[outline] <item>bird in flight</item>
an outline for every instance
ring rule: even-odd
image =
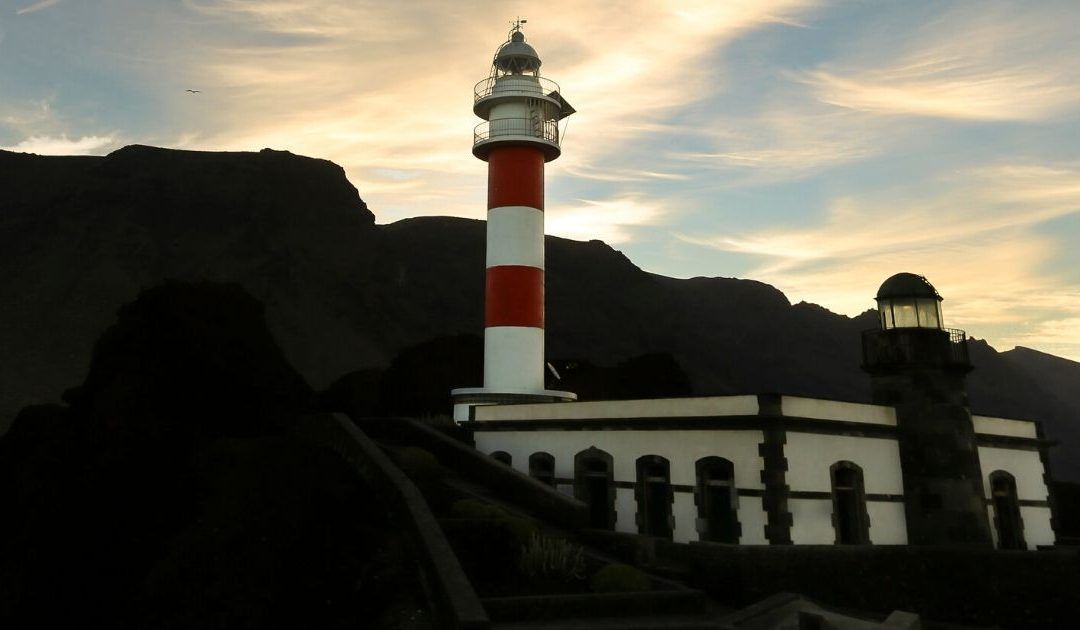
[[[201,92],[200,90],[188,89],[184,90],[189,93],[195,94]]]

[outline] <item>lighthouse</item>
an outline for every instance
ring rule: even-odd
[[[544,284],[544,165],[560,156],[559,122],[575,110],[562,98],[558,84],[539,75],[541,60],[520,29],[525,20],[517,20],[505,42],[495,52],[489,76],[475,85],[473,112],[483,120],[474,130],[472,154],[488,164],[484,355],[484,387],[453,389],[454,420],[469,421],[471,408],[477,405],[570,401],[577,397],[572,393],[545,389]]]

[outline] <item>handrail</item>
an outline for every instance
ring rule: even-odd
[[[544,77],[534,77],[530,75],[506,75],[499,77],[489,77],[478,82],[474,87],[474,102],[495,95],[503,90],[495,88],[505,86],[506,93],[518,93],[522,92],[533,93],[538,96],[547,96],[553,93],[562,91],[557,83]]]
[[[862,331],[863,365],[872,365],[945,360],[949,363],[957,365],[971,365],[965,330],[946,328],[941,329],[927,328],[893,328],[885,330],[874,328]],[[926,334],[947,334],[947,346],[933,345],[927,347]]]
[[[357,418],[373,435],[384,437],[425,448],[467,480],[487,486],[495,496],[533,512],[545,514],[545,520],[570,529],[580,528],[588,522],[588,509],[584,504],[521,472],[498,462],[489,456],[435,428],[410,418]]]
[[[522,117],[518,118],[501,118],[482,122],[474,128],[474,144],[504,136],[522,136],[531,137],[550,142],[558,146],[559,142],[559,131],[557,121],[532,119]]]
[[[334,450],[363,478],[373,485],[382,500],[402,515],[427,580],[426,590],[439,626],[459,630],[485,630],[490,628],[490,620],[436,519],[419,490],[405,474],[393,464],[375,443],[346,416],[335,413],[309,417],[302,430],[307,438]]]

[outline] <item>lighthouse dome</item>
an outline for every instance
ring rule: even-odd
[[[512,35],[510,41],[502,45],[496,54],[494,64],[501,71],[513,74],[534,73],[538,71],[541,64],[541,60],[533,47],[525,42],[524,34],[516,30]]]
[[[902,297],[913,297],[934,298],[941,300],[940,296],[936,290],[924,276],[911,273],[898,273],[887,279],[880,287],[877,294],[877,299]]]
[[[876,296],[882,328],[886,330],[896,328],[920,328],[943,329],[941,306],[942,298],[930,282],[923,276],[911,273],[899,273],[888,278],[880,287]]]

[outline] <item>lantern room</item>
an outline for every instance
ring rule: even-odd
[[[942,298],[925,277],[910,273],[899,273],[887,279],[879,288],[876,298],[882,330],[905,328],[944,329],[941,311]]]
[[[538,72],[541,62],[534,48],[525,42],[524,34],[519,30],[514,30],[511,35],[510,40],[501,46],[496,53],[493,65],[499,76],[507,74],[530,74],[538,77]],[[515,29],[521,28],[518,24]]]

